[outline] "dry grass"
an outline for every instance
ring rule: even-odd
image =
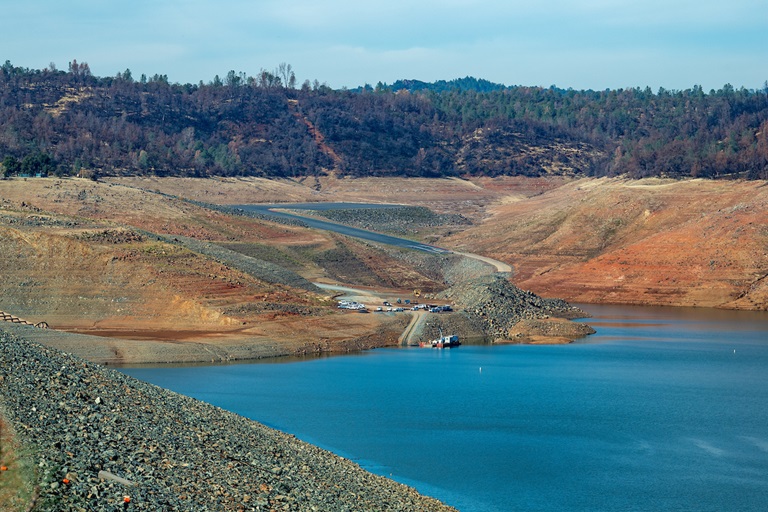
[[[35,474],[31,458],[24,448],[19,443],[14,431],[0,413],[0,510],[7,512],[25,511],[30,510],[34,501],[35,491]]]

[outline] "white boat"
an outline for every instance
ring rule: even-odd
[[[458,346],[461,344],[457,335],[443,336],[442,335],[438,338],[427,342],[420,342],[419,346],[425,348],[450,348]]]

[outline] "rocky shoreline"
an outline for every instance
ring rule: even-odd
[[[413,510],[434,511],[453,510],[434,499],[419,495],[414,489],[363,470],[357,464],[248,419],[210,405],[140,381],[66,353],[0,330],[0,407],[22,443],[29,450],[36,470],[37,488],[33,510],[55,511],[174,510],[182,511],[235,510]]]
[[[435,295],[439,298],[452,301],[466,316],[477,332],[481,332],[485,339],[492,342],[510,343],[533,342],[531,337],[550,337],[552,343],[567,343],[595,332],[592,328],[584,324],[565,321],[571,319],[589,317],[587,313],[563,300],[543,298],[529,291],[522,290],[511,283],[503,273],[495,273],[481,277],[460,282]]]

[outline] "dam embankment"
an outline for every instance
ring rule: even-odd
[[[0,330],[0,406],[35,468],[36,490],[33,510],[57,511],[172,510],[412,510],[454,510],[431,498],[424,497],[411,488],[363,470],[357,464],[251,420],[210,405],[137,380],[112,370]],[[105,477],[105,472],[131,484]]]

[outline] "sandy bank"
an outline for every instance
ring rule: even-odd
[[[408,322],[404,316],[384,325],[377,332],[351,338],[309,340],[305,339],[289,340],[249,336],[227,335],[200,336],[192,339],[174,339],[173,331],[143,333],[139,331],[123,333],[131,338],[115,336],[116,332],[101,332],[95,329],[92,334],[75,333],[6,323],[0,323],[0,331],[5,331],[99,364],[110,365],[125,365],[163,363],[179,364],[190,363],[215,363],[317,353],[346,353],[396,345],[399,337]]]

